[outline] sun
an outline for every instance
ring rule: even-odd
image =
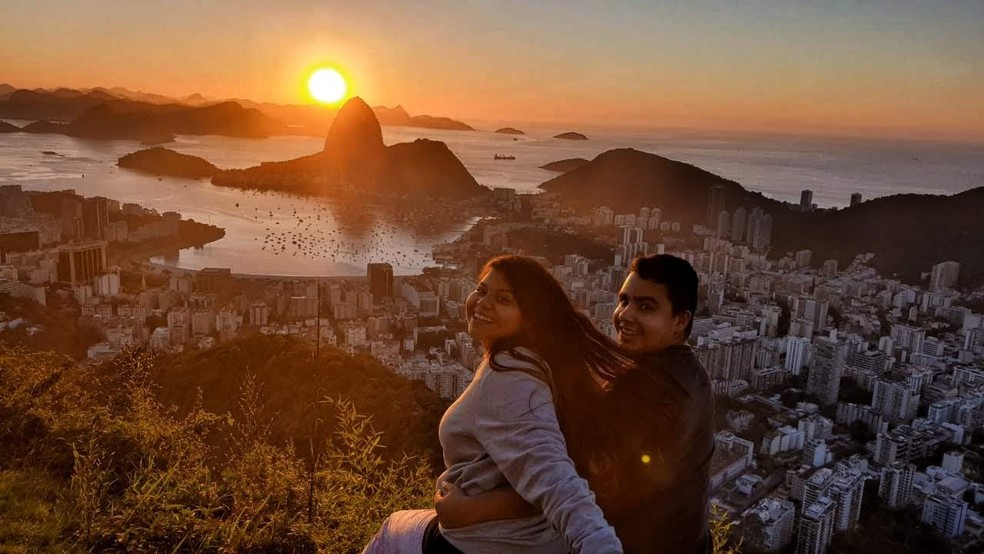
[[[329,68],[324,68],[316,70],[312,73],[308,80],[308,89],[312,97],[320,102],[329,103],[337,102],[345,97],[347,90],[347,86],[344,78],[337,70]]]

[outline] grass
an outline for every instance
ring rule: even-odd
[[[61,536],[63,530],[67,527],[64,514],[58,509],[58,503],[61,492],[61,484],[51,478],[44,472],[36,470],[0,470],[0,554],[38,553],[49,552],[83,552],[72,544],[71,540]]]

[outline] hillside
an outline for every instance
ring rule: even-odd
[[[642,206],[661,207],[668,218],[690,224],[703,222],[706,217],[706,206],[711,186],[720,184],[726,187],[726,208],[730,211],[742,206],[758,205],[770,212],[780,208],[781,204],[758,193],[748,191],[740,185],[692,165],[632,149],[616,149],[602,153],[590,162],[541,184],[539,188],[559,194],[560,198],[581,209],[588,209],[599,206],[608,206],[622,212],[636,212]]]
[[[237,402],[241,388],[250,374],[263,392],[262,403],[256,406],[259,418],[270,421],[273,441],[288,440],[303,448],[312,431],[310,409],[316,393],[319,399],[348,398],[361,413],[372,415],[374,427],[383,433],[383,441],[393,457],[404,451],[439,463],[440,447],[435,429],[447,404],[424,386],[399,377],[368,356],[353,357],[331,348],[324,348],[320,363],[316,363],[309,346],[287,337],[257,335],[247,339],[239,339],[207,351],[193,352],[161,359],[152,372],[153,380],[160,385],[159,399],[186,412],[193,407],[200,388],[202,408],[213,413],[231,412],[237,418],[241,410]],[[332,410],[330,404],[318,404],[322,420],[330,421]]]
[[[608,206],[622,213],[632,213],[645,206],[662,208],[664,217],[688,226],[705,222],[710,187],[719,185],[725,188],[725,209],[731,213],[740,206],[748,211],[757,206],[773,217],[771,257],[776,258],[790,251],[812,249],[814,260],[837,258],[844,266],[860,253],[871,252],[876,255],[871,264],[886,276],[896,275],[908,283],[919,283],[921,273],[930,271],[933,264],[949,260],[961,262],[960,284],[964,286],[974,286],[984,283],[984,232],[984,187],[949,196],[917,195],[894,195],[865,202],[850,208],[799,213],[791,206],[746,189],[739,184],[689,164],[631,149],[617,149],[603,153],[587,164],[545,182],[539,188],[557,194],[560,199],[581,210],[590,210],[600,206]]]

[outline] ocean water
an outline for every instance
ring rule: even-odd
[[[182,268],[231,267],[236,274],[345,276],[364,275],[366,262],[391,262],[397,274],[411,274],[430,264],[433,245],[458,236],[474,222],[450,213],[443,227],[423,229],[393,217],[381,208],[341,206],[330,201],[279,194],[267,194],[213,186],[208,181],[152,177],[116,167],[118,157],[145,147],[134,141],[90,141],[61,135],[0,134],[0,184],[20,184],[27,190],[57,190],[71,188],[86,196],[100,195],[164,211],[178,211],[185,217],[226,228],[226,237],[199,249],[186,249],[153,261]],[[386,127],[383,131],[386,145],[426,138],[445,141],[482,186],[504,186],[535,194],[538,185],[558,174],[538,168],[549,162],[574,157],[591,158],[612,148],[631,147],[696,165],[777,199],[798,202],[801,189],[814,190],[814,202],[823,207],[847,205],[851,194],[859,191],[865,199],[899,193],[951,194],[984,185],[984,145],[942,142],[587,128],[567,129],[534,126],[523,129],[529,134],[517,137],[485,131],[468,132]],[[168,148],[207,159],[222,169],[243,168],[264,162],[290,159],[320,151],[324,139],[312,137],[277,137],[256,140],[213,136],[179,136]],[[577,129],[590,137],[589,141],[565,141],[551,138],[555,133]],[[493,160],[495,153],[516,156],[515,160]]]

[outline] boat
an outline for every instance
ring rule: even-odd
[[[511,155],[503,155],[495,154],[494,157],[495,160],[516,160],[515,156]]]

